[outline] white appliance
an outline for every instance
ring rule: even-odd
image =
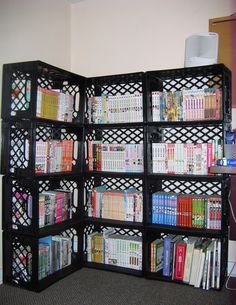
[[[189,36],[185,41],[185,59],[184,66],[187,67],[200,66],[205,65],[209,65],[218,63],[218,52],[219,36],[217,33],[211,32],[207,32],[205,33],[199,33]]]

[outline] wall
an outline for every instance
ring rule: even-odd
[[[63,0],[6,0],[1,0],[0,3],[0,87],[1,89],[2,71],[2,64],[7,63],[23,61],[35,60],[39,59],[46,62],[70,70],[70,5]],[[2,265],[2,252],[0,243],[0,270]],[[1,201],[0,208],[1,210]],[[1,235],[0,242],[1,244]]]
[[[210,18],[229,15],[233,13],[233,0],[180,0],[176,1],[168,0],[164,1],[160,0],[87,0],[71,6],[71,67],[73,71],[88,76],[101,75],[150,70],[182,67],[184,63],[184,49],[186,37],[195,33],[208,31],[208,22]]]

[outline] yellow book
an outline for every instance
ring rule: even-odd
[[[38,103],[40,103],[40,117],[48,119],[57,120],[58,109],[58,105],[59,93],[43,88],[39,87],[38,90],[38,94],[40,97],[40,99],[38,99]]]

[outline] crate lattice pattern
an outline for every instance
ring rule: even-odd
[[[12,187],[11,191],[12,197],[12,223],[15,225],[28,226],[31,224],[32,220],[32,215],[28,215],[28,196],[32,196],[32,194],[30,188],[25,185],[22,184],[20,185],[17,180],[13,180],[12,183]]]
[[[151,132],[151,138],[153,142],[158,142],[169,143],[210,143],[215,140],[219,140],[222,139],[223,130],[222,126],[216,125],[218,126],[198,126],[190,127],[192,126],[180,127],[165,127],[154,130],[154,128]]]
[[[16,112],[17,111],[22,110],[20,111],[25,111],[29,109],[30,97],[30,85],[31,87],[30,78],[30,74],[28,73],[24,73],[20,71],[15,71],[17,72],[13,72],[11,79],[11,116],[15,116]]]
[[[26,283],[31,281],[32,271],[32,250],[30,245],[23,244],[20,239],[16,236],[14,236],[12,242],[12,277],[14,282],[17,283],[24,282]]]
[[[28,152],[28,146],[29,132],[26,130],[22,128],[18,128],[16,124],[12,124],[10,128],[10,150],[9,155],[10,153],[9,160],[10,170],[13,174],[15,168],[27,168],[28,166],[29,155]]]
[[[88,132],[85,139],[87,143],[88,140],[93,141],[98,140],[102,140],[103,143],[108,144],[114,143],[119,144],[123,143],[130,144],[136,144],[143,143],[144,135],[144,133],[143,128],[122,128],[116,129],[118,128],[114,128],[110,129],[104,129],[101,131],[96,130],[96,131],[92,130]]]
[[[204,76],[206,75],[202,76],[198,76],[183,78],[170,79],[166,79],[163,83],[163,87],[164,91],[176,91],[186,89],[198,89],[209,88],[214,87],[221,88],[222,84],[222,79],[221,75],[212,75]]]
[[[162,185],[162,189],[157,191],[161,191],[173,193],[187,194],[206,195],[221,195],[222,186],[220,182],[216,181],[196,181],[192,180],[184,181],[178,180],[162,179],[161,184]],[[155,182],[151,182],[150,187],[150,192],[152,193],[158,190],[156,190]]]

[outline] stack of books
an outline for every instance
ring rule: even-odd
[[[105,186],[98,186],[89,191],[88,202],[88,216],[91,217],[112,219],[124,221],[141,222],[143,221],[143,197],[142,193],[135,188],[130,188],[123,191],[121,190],[107,190]]]
[[[39,251],[39,260],[38,279],[40,280],[57,271],[70,265],[71,264],[72,242],[70,237],[65,237],[57,235],[55,236],[50,236],[44,237],[39,239],[38,243]]]
[[[124,172],[143,172],[144,167],[143,154],[143,143],[139,144],[106,144],[101,141],[88,141],[88,150],[87,154],[88,168],[89,171],[101,171]]]
[[[60,121],[68,122],[72,122],[73,118],[74,106],[74,97],[71,95],[60,92],[55,91],[44,88],[38,87],[37,92],[37,105],[36,116],[40,118],[42,118]]]
[[[200,89],[187,89],[180,91],[170,91],[166,92],[154,91],[152,93],[152,103],[153,121],[189,121],[212,120],[219,120],[221,117],[221,101],[222,97],[221,90],[217,88],[202,88]]]
[[[88,106],[87,110],[89,123],[101,124],[112,123],[118,123],[143,122],[143,99],[141,93],[133,93],[135,94],[117,95],[114,96],[110,95],[106,95],[90,97],[88,100]]]
[[[174,280],[183,282],[198,288],[201,287],[205,289],[215,288],[219,289],[220,285],[220,275],[221,253],[221,241],[218,239],[202,238],[196,237],[182,238],[182,236],[168,235],[163,238],[158,238],[150,243],[150,253],[151,257],[150,270],[152,272],[157,272],[164,277],[168,277]]]
[[[70,191],[60,190],[52,190],[50,191],[46,191],[39,194],[39,226],[40,228],[48,225],[52,225],[72,218],[72,207],[71,200],[72,194]]]
[[[87,262],[93,262],[100,263],[138,270],[142,270],[142,237],[138,236],[131,236],[125,235],[115,234],[112,229],[108,229],[103,232],[104,233],[94,232],[87,236]]]
[[[189,143],[152,143],[152,155],[153,173],[183,174],[190,175],[207,175],[211,166],[217,162],[217,159],[221,158],[222,154],[222,146],[218,140],[211,143],[201,143],[197,144]]]
[[[68,172],[72,171],[73,151],[73,140],[50,140],[44,141],[40,140],[36,142],[35,170],[35,174],[51,173],[58,172]]]
[[[213,196],[204,195],[192,195],[169,193],[161,192],[157,192],[152,194],[152,223],[157,224],[162,224],[172,226],[176,226],[198,228],[203,228],[215,230],[221,230],[222,204],[221,197],[217,195]]]

